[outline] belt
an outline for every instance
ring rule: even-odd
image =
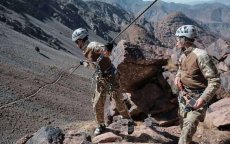
[[[190,89],[185,87],[185,91],[187,92],[200,94],[201,92],[202,94],[205,89]]]

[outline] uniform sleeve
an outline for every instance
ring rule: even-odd
[[[203,75],[207,80],[208,81],[208,85],[201,96],[201,97],[204,101],[209,102],[215,94],[216,90],[219,88],[220,84],[220,78],[216,67],[208,54],[204,55],[199,58],[198,59],[198,64]]]
[[[94,52],[96,53],[100,53],[105,50],[105,46],[103,44],[95,42],[91,42],[93,43],[90,43],[89,48],[90,49]]]

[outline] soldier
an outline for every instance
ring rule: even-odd
[[[180,138],[178,144],[188,144],[192,142],[192,138],[196,131],[199,122],[201,122],[204,120],[207,108],[209,102],[215,94],[216,90],[220,87],[220,80],[219,75],[215,66],[210,57],[205,50],[199,49],[194,45],[195,38],[197,37],[197,33],[194,25],[183,25],[177,29],[175,36],[176,36],[177,42],[176,47],[182,50],[182,54],[179,60],[179,68],[174,83],[179,87],[180,91],[178,98],[179,104],[179,114],[181,133]]]
[[[134,122],[131,118],[127,108],[123,100],[123,97],[119,89],[119,76],[116,72],[116,69],[112,63],[109,57],[113,48],[113,44],[110,44],[104,45],[98,42],[90,42],[88,39],[88,34],[87,30],[82,28],[79,28],[74,31],[72,35],[72,39],[83,52],[83,56],[84,55],[86,59],[85,61],[81,60],[80,64],[85,66],[86,67],[90,66],[94,68],[96,70],[95,73],[96,87],[93,99],[93,107],[96,119],[98,126],[93,134],[97,135],[101,134],[105,129],[106,128],[104,118],[104,109],[106,97],[106,94],[109,93],[116,103],[116,106],[119,112],[123,117],[128,119],[128,134],[132,134],[134,130]]]

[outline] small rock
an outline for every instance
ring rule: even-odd
[[[118,136],[111,132],[107,132],[109,133],[105,133],[97,136],[93,138],[92,142],[95,143],[105,143],[116,142],[120,142],[122,139],[122,137]]]
[[[40,52],[40,48],[36,46],[35,49],[38,53]]]
[[[201,138],[203,136],[201,135],[197,135],[198,138]]]
[[[82,132],[83,133],[76,132],[78,131],[70,130],[72,131],[68,131],[65,136],[65,140],[64,140],[63,144],[93,144],[91,143],[91,139],[90,135],[87,134]]]

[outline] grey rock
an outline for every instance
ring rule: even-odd
[[[64,139],[64,135],[61,129],[52,127],[50,126],[46,126],[48,127],[43,127],[35,133],[34,133],[32,138],[31,138],[25,143],[28,144],[45,144],[43,143],[50,144],[62,144]]]

